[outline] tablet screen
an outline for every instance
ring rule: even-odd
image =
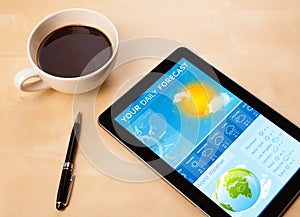
[[[300,165],[300,147],[299,142],[221,85],[186,59],[182,58],[169,70],[115,118],[118,123],[172,167],[186,179],[232,216],[258,216],[297,171]]]

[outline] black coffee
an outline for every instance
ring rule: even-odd
[[[44,71],[55,76],[63,77],[67,78],[76,77],[88,74],[102,67],[112,56],[112,49],[111,42],[105,34],[99,30],[88,26],[77,26],[73,25],[71,26],[67,26],[57,29],[46,37],[41,44],[38,50],[37,57],[39,67]]]

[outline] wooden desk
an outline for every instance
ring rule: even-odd
[[[40,19],[54,11],[69,7],[86,7],[101,12],[111,19],[119,31],[121,41],[144,36],[160,36],[176,40],[192,48],[205,59],[299,126],[300,122],[299,110],[300,54],[300,1],[232,1],[228,0],[216,1],[141,1],[81,0],[71,1],[47,0],[43,1],[1,0],[0,27],[1,32],[0,49],[0,112],[1,116],[0,129],[0,169],[1,173],[0,184],[0,216],[22,216],[26,217],[39,216],[131,216],[202,216],[204,215],[162,180],[143,183],[136,183],[120,181],[103,174],[94,168],[79,149],[75,167],[76,179],[70,205],[64,212],[58,212],[55,208],[55,201],[61,169],[72,124],[73,96],[49,90],[33,93],[25,93],[15,89],[12,81],[15,73],[30,64],[26,56],[26,42],[30,32]],[[95,110],[95,117],[111,102],[117,88],[126,83],[126,78],[145,73],[158,62],[152,59],[135,61],[127,64],[114,71],[102,88],[97,98]],[[138,161],[115,141],[106,134],[105,140],[112,151],[128,160]],[[299,198],[286,213],[286,217],[299,216],[300,208]]]

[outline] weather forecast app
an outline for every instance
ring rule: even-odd
[[[263,116],[249,105],[237,97],[188,61],[183,58],[141,95],[127,108],[116,117],[116,121],[171,166],[179,173],[232,216],[257,216],[286,183],[299,167],[300,161],[295,154],[300,152],[299,143]]]

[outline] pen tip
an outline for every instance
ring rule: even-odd
[[[63,204],[61,202],[57,202],[56,205],[57,210],[63,210],[65,208]]]
[[[75,120],[76,123],[81,123],[81,114],[82,113],[78,112]]]

